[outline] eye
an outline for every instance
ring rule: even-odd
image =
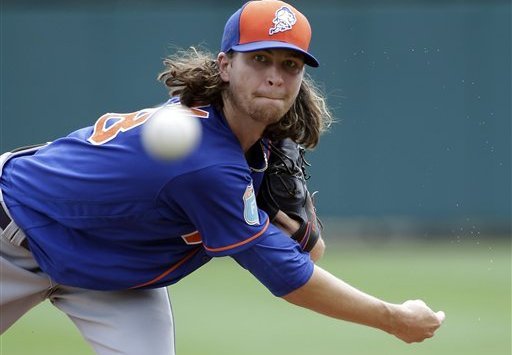
[[[291,68],[296,68],[298,65],[295,61],[291,60],[286,60],[284,63],[286,67]]]
[[[268,59],[265,55],[261,54],[255,54],[253,58],[254,61],[264,63],[268,61]]]
[[[295,73],[301,71],[304,65],[301,61],[293,59],[288,59],[283,62],[283,65],[287,70]]]

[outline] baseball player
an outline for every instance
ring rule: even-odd
[[[258,192],[273,191],[262,186],[275,184],[264,176],[270,161],[282,166],[288,164],[271,151],[274,143],[288,140],[312,148],[329,124],[330,116],[322,98],[305,74],[305,66],[318,67],[318,61],[308,50],[312,31],[306,17],[289,4],[279,1],[250,1],[231,16],[225,27],[220,52],[216,58],[192,49],[168,58],[160,78],[169,88],[171,99],[163,105],[184,104],[200,119],[203,134],[199,146],[184,158],[169,162],[158,161],[149,156],[140,145],[141,119],[153,110],[143,110],[127,114],[107,113],[93,124],[47,144],[6,153],[1,156],[0,194],[1,261],[0,327],[3,332],[32,307],[47,299],[71,318],[83,336],[98,354],[146,354],[175,354],[172,311],[166,288],[203,266],[213,257],[230,256],[250,272],[275,296],[329,316],[381,329],[407,342],[418,342],[432,336],[445,317],[442,312],[435,313],[421,301],[391,304],[357,290],[314,264],[311,255],[322,255],[323,246],[317,221],[306,190],[307,213],[294,215],[278,204],[270,208],[272,197],[257,198]]]

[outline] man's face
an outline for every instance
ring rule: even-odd
[[[236,115],[247,116],[266,125],[276,122],[286,114],[294,102],[298,94],[304,73],[304,61],[302,56],[295,51],[286,49],[271,49],[244,53],[240,52],[236,53],[230,58],[226,56],[219,55],[219,66],[221,70],[221,76],[224,81],[229,83],[225,98],[225,105],[230,105]]]

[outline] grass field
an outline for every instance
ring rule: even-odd
[[[444,310],[448,317],[435,338],[420,344],[407,345],[380,331],[327,318],[291,305],[274,297],[246,272],[230,259],[218,259],[171,288],[171,294],[177,326],[177,349],[179,355],[325,355],[335,354],[354,355],[403,355],[407,354],[466,355],[511,355],[511,275],[510,242],[481,239],[477,241],[458,241],[443,243],[412,243],[398,247],[394,244],[348,244],[343,247],[330,245],[320,265],[360,289],[392,302],[399,302],[411,298],[422,298],[436,310]],[[46,302],[30,312],[1,337],[0,355],[28,355],[93,354],[69,320]]]

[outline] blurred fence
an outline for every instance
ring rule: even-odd
[[[321,61],[321,68],[308,71],[323,87],[338,121],[310,156],[310,188],[319,191],[318,210],[338,232],[332,234],[448,236],[454,238],[494,234],[511,237],[511,7],[510,1],[363,1],[318,1],[290,1],[309,16],[313,29],[312,51]],[[3,151],[21,145],[50,140],[92,122],[103,112],[127,112],[164,101],[167,93],[155,79],[163,59],[173,48],[199,44],[216,54],[225,20],[243,2],[235,1],[51,1],[3,0],[1,4],[1,104],[0,147]]]

